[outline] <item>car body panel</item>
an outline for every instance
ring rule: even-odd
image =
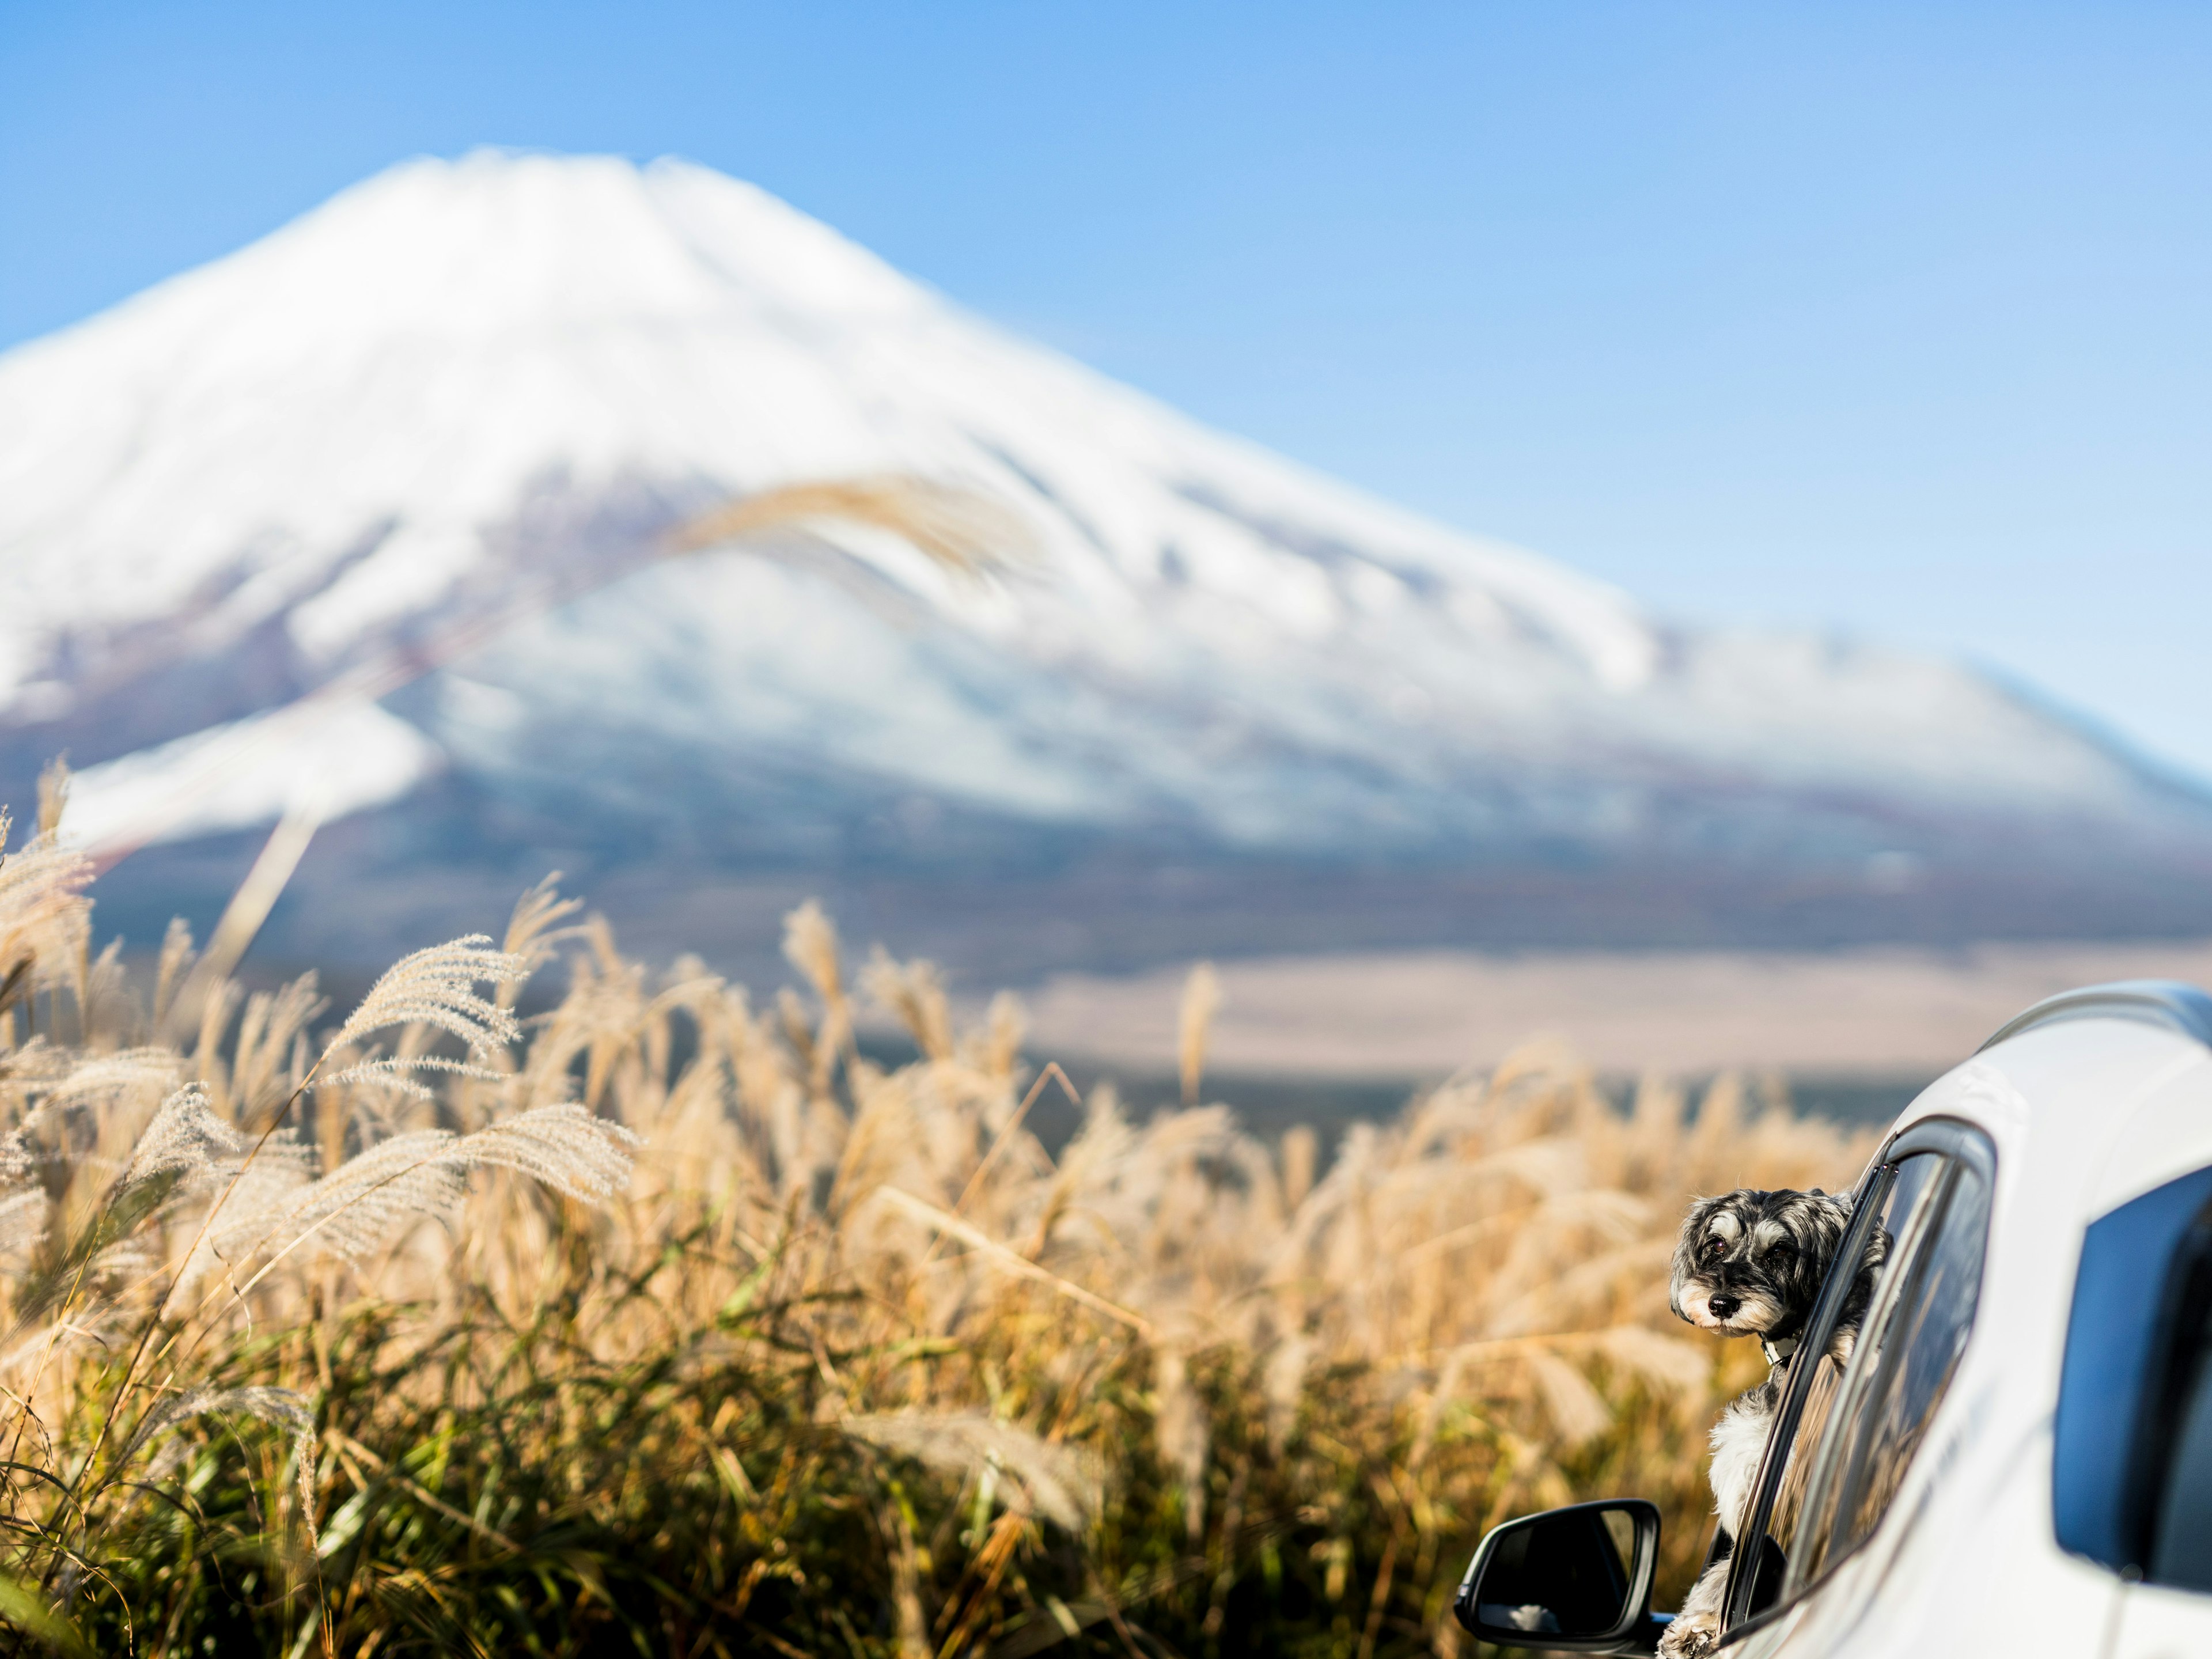
[[[2212,1164],[2212,1088],[2202,1073],[2212,1068],[2212,1051],[2199,1050],[2193,1065],[2179,1067],[2148,1085],[2145,1097],[2115,1134],[2098,1176],[2082,1224],[2168,1182]]]
[[[1974,1328],[1953,1380],[1889,1511],[1869,1540],[1793,1604],[1727,1643],[1727,1651],[1753,1659],[1978,1653],[2098,1654],[2124,1624],[2153,1632],[2126,1659],[2152,1659],[2165,1641],[2212,1654],[2212,1597],[2124,1585],[2116,1574],[2059,1550],[2051,1522],[2051,1429],[2076,1267],[2087,1224],[2118,1203],[2212,1160],[2212,1052],[2187,1035],[2137,1019],[2073,1018],[2013,1035],[1937,1080],[1898,1120],[1898,1130],[1930,1116],[1956,1117],[1984,1129],[1997,1152],[1989,1239]]]

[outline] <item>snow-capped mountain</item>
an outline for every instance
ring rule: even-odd
[[[678,888],[874,883],[876,894],[1015,880],[1045,908],[1115,909],[1172,865],[1184,884],[1143,908],[1203,918],[1191,890],[1259,881],[1231,910],[1266,918],[1271,893],[1393,892],[1355,933],[1484,931],[1481,894],[1550,896],[1573,935],[1696,936],[1778,895],[1815,896],[1814,931],[2126,931],[2204,923],[2212,811],[2094,733],[1957,664],[1813,637],[1660,627],[1621,593],[1532,555],[1442,528],[1299,469],[985,324],[763,192],[696,165],[486,154],[395,167],[244,250],[0,359],[0,793],[26,803],[38,760],[64,747],[82,770],[71,823],[96,846],[236,837],[306,798],[353,824],[327,834],[289,921],[302,951],[369,923],[345,890],[501,890],[549,859],[650,910]],[[911,478],[995,504],[1012,556],[993,580],[962,577],[884,530],[830,516],[720,551],[665,558],[670,527],[720,501],[797,483]],[[186,852],[131,861],[150,906],[167,872],[217,867]],[[677,903],[672,931],[735,924]]]

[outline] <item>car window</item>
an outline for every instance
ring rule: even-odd
[[[2077,1273],[2054,1431],[2053,1518],[2060,1546],[2120,1571],[2185,1589],[2212,1590],[2212,1168],[2182,1176],[2114,1209],[2087,1228]]]
[[[1777,1492],[1768,1523],[1768,1535],[1779,1548],[1781,1562],[1794,1564],[1803,1525],[1809,1478],[1819,1462],[1813,1450],[1826,1444],[1844,1370],[1832,1358],[1821,1357],[1794,1439],[1794,1446]],[[1947,1160],[1931,1152],[1904,1160],[1885,1200],[1879,1226],[1889,1241],[1893,1260],[1900,1239],[1911,1240],[1914,1217],[1925,1214],[1928,1199],[1938,1184],[1934,1179]],[[1754,1601],[1754,1612],[1771,1602],[1786,1574],[1777,1571]]]
[[[1817,1460],[1811,1449],[1823,1445],[1843,1375],[1842,1367],[1825,1355],[1820,1362],[1795,1438],[1795,1446],[1778,1490],[1768,1527],[1769,1534],[1782,1549],[1785,1559],[1794,1560],[1803,1518],[1808,1485]],[[1931,1152],[1904,1160],[1885,1201],[1879,1225],[1893,1256],[1900,1237],[1909,1237],[1913,1216],[1923,1210],[1936,1183],[1931,1179],[1947,1160]]]
[[[2198,1590],[2212,1590],[2212,1296],[2208,1296],[2203,1260],[2200,1254],[2192,1295],[2177,1322],[2174,1431],[2166,1437],[2163,1469],[2154,1465],[2151,1480],[2161,1490],[2156,1505],[2148,1577],[2151,1582]]]
[[[1891,1199],[1893,1250],[1876,1284],[1861,1332],[1817,1438],[1800,1437],[1814,1450],[1805,1462],[1804,1493],[1790,1549],[1784,1595],[1808,1586],[1873,1533],[1888,1510],[1946,1393],[1971,1334],[1978,1298],[1989,1217],[1989,1188],[1980,1171],[1962,1160],[1928,1154],[1904,1160]]]

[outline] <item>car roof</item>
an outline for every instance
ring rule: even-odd
[[[1976,1052],[1986,1051],[2025,1031],[2070,1019],[2100,1018],[2129,1020],[2166,1027],[2212,1047],[2212,997],[2199,988],[2179,981],[2136,980],[2106,983],[2064,992],[2040,1000],[2004,1024]]]

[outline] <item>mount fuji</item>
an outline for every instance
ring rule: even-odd
[[[1706,629],[1656,622],[1624,594],[1535,556],[1429,523],[1229,437],[980,320],[760,190],[689,163],[483,153],[398,165],[241,251],[0,358],[0,798],[27,805],[38,765],[64,750],[80,770],[68,824],[96,849],[139,849],[103,884],[104,921],[144,943],[172,908],[206,917],[276,817],[308,798],[326,823],[273,923],[269,948],[303,959],[362,961],[497,918],[520,884],[557,866],[645,945],[748,960],[793,897],[821,891],[860,930],[1004,973],[1217,951],[1399,944],[1672,944],[2212,932],[2212,800],[2033,696],[1956,663],[1811,635]],[[733,497],[892,478],[988,504],[1012,551],[984,579],[947,568],[890,529],[825,513],[704,554],[665,557],[671,529]]]

